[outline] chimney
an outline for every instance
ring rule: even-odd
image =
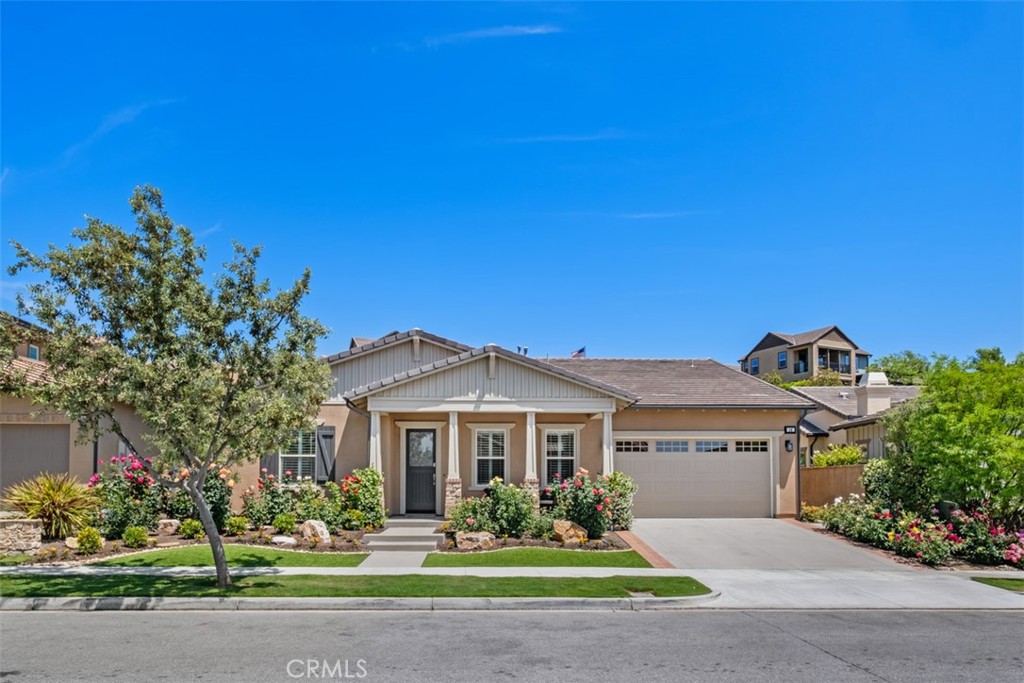
[[[884,372],[866,372],[862,376],[855,389],[857,400],[858,416],[865,416],[875,414],[887,410],[891,407],[891,388]]]

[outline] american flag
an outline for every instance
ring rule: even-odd
[[[586,358],[586,347],[584,346],[575,351],[571,352],[570,357],[573,358]]]

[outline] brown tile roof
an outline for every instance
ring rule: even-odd
[[[794,387],[790,390],[796,394],[812,401],[822,408],[830,411],[844,418],[853,418],[860,417],[858,412],[856,395],[853,387]],[[908,386],[894,385],[889,387],[892,404],[895,405],[917,397],[921,390],[921,386]]]
[[[778,332],[769,332],[741,360],[747,359],[751,354],[763,349],[778,345],[767,343],[770,338],[774,337],[786,343],[790,347],[801,346],[815,342],[833,331],[837,332],[849,341],[854,347],[855,352],[862,354],[869,354],[864,349],[860,348],[836,325],[829,325],[824,327],[794,334]]]
[[[323,359],[329,363],[338,362],[363,353],[410,339],[414,337],[418,337],[452,349],[460,353],[472,350],[472,348],[464,344],[414,328],[405,332],[395,332],[339,353],[328,356]]]
[[[24,375],[28,382],[35,383],[46,381],[48,377],[48,366],[45,362],[33,360],[23,357],[18,356],[13,358],[8,361],[0,361],[0,385],[5,384],[7,379]]]
[[[625,390],[637,396],[636,407],[646,407],[801,408],[809,408],[814,406],[806,400],[726,365],[710,359],[605,359],[601,358],[571,359],[545,359],[547,364],[582,375]]]
[[[631,403],[637,398],[633,394],[619,387],[605,383],[591,377],[582,375],[571,370],[558,367],[543,361],[509,351],[496,345],[487,346],[469,350],[458,355],[452,356],[418,368],[412,369],[349,391],[342,396],[346,399],[351,400],[366,396],[387,387],[437,372],[449,367],[462,364],[491,353],[501,357],[533,367],[541,371],[564,378],[612,395]]]

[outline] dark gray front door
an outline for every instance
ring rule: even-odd
[[[436,431],[432,429],[409,429],[406,433],[406,453],[407,457],[406,476],[406,513],[435,512],[435,471],[436,449]]]

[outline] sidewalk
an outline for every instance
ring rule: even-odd
[[[706,609],[1024,609],[1024,595],[970,581],[970,576],[995,576],[1009,578],[1024,578],[1024,572],[1003,571],[953,572],[927,571],[827,570],[657,569],[551,567],[536,568],[486,567],[458,568],[361,567],[346,568],[294,567],[232,568],[233,576],[278,576],[301,575],[343,576],[411,574],[439,576],[532,577],[691,576],[722,596],[701,606]],[[0,574],[119,576],[128,574],[158,576],[213,576],[213,567],[100,567],[87,565],[75,567],[0,567]]]

